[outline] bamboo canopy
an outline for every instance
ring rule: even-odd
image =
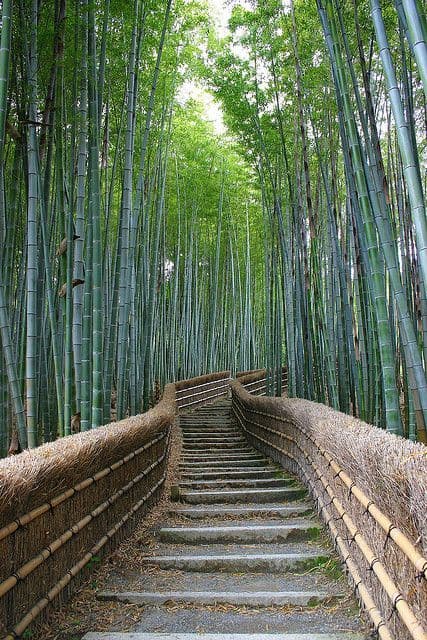
[[[425,14],[420,0],[327,0],[257,1],[224,9],[228,22],[225,39],[212,9],[196,0],[134,1],[123,7],[112,1],[40,3],[4,0],[1,7],[0,88],[0,452],[2,456],[138,413],[152,405],[167,382],[220,370],[267,369],[269,394],[282,394],[282,366],[287,366],[287,394],[319,401],[412,440],[426,440],[427,402],[427,242],[425,161],[427,61]]]

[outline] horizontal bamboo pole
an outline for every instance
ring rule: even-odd
[[[42,611],[48,606],[71,581],[90,561],[130,518],[135,514],[164,483],[167,475],[167,470],[157,484],[140,500],[133,506],[131,510],[94,545],[89,552],[84,555],[79,562],[74,565],[48,593],[45,597],[38,601],[35,605],[6,636],[2,640],[17,640]]]
[[[252,420],[247,421],[258,427],[274,433],[291,442],[297,447],[315,472],[319,480],[328,494],[335,509],[362,553],[370,568],[374,573],[409,632],[414,640],[427,640],[427,634],[417,619],[403,595],[388,573],[385,567],[374,553],[335,494],[333,489],[310,456],[294,438]],[[251,435],[267,445],[276,449],[285,455],[290,455],[285,450],[249,431]],[[274,416],[269,416],[274,420]]]
[[[161,434],[138,449],[116,462],[90,477],[82,481],[73,487],[56,496],[49,501],[43,504],[18,518],[0,529],[0,541],[12,534],[19,528],[24,526],[35,520],[48,511],[55,508],[62,503],[69,499],[77,493],[83,490],[123,465],[127,463],[166,437],[167,431]]]
[[[229,384],[228,382],[225,384],[217,385],[211,388],[200,391],[193,393],[194,392],[187,394],[189,395],[177,397],[177,404],[179,405],[180,402],[184,400],[209,393],[216,391],[220,389],[227,389],[229,388]],[[192,389],[186,389],[183,391],[192,391]],[[224,381],[219,381],[222,382]],[[214,383],[209,383],[212,384]]]
[[[420,577],[427,579],[427,559],[423,557],[404,533],[376,506],[375,502],[369,499],[360,487],[357,486],[348,475],[317,442],[315,439],[302,428],[298,427],[303,434],[314,444],[319,451],[326,459],[328,463],[363,507],[376,522],[396,544],[415,567]],[[284,423],[288,422],[283,417],[249,408],[244,408],[251,413]],[[280,435],[280,431],[275,432]]]
[[[212,399],[226,395],[228,391],[228,384],[227,386],[227,390],[220,393],[216,393],[216,394],[201,398],[192,402],[184,403],[186,404],[181,404],[177,403],[179,408],[180,409],[195,405]],[[211,390],[216,392],[216,389]],[[209,392],[205,392],[203,393],[207,393]]]
[[[267,388],[268,387],[264,384],[260,385],[262,386],[253,387],[255,388],[249,390],[252,396],[257,394],[257,392],[261,391],[265,392]]]
[[[254,396],[253,390],[258,391],[262,389],[267,390],[267,377],[262,378],[248,383],[243,383],[238,380],[243,388]],[[283,373],[281,378],[282,384],[286,384],[288,379],[287,373]],[[254,387],[254,389],[251,388]],[[261,395],[263,394],[258,394]]]
[[[427,560],[418,551],[412,543],[392,522],[359,487],[357,487],[348,475],[331,457],[327,452],[319,447],[319,450],[324,456],[334,471],[337,477],[339,477],[352,494],[387,534],[396,544],[411,562],[417,570],[420,577],[427,578]]]
[[[166,451],[165,453],[127,484],[120,489],[107,500],[100,504],[88,514],[67,530],[35,556],[23,565],[10,576],[0,584],[0,598],[14,588],[18,582],[23,580],[29,576],[32,572],[68,542],[72,538],[83,530],[89,523],[114,504],[116,501],[150,473],[166,458]]]
[[[216,385],[223,382],[229,381],[232,379],[229,377],[225,377],[217,380],[212,380],[202,384],[196,385],[182,389],[176,391],[176,399],[182,399],[183,396],[179,394],[181,394],[192,391],[195,389],[200,389],[204,387],[206,387],[210,385]]]
[[[263,384],[267,382],[265,381],[268,380],[264,377],[265,378],[248,383],[241,383],[242,386],[246,389],[255,385]]]

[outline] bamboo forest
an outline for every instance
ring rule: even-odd
[[[427,640],[427,0],[0,0],[0,640]]]
[[[411,440],[425,441],[427,417],[427,235],[426,200],[427,58],[425,6],[421,0],[253,0],[221,6],[199,0],[3,0],[0,57],[0,449],[3,456],[144,411],[155,403],[167,382],[229,368],[231,372],[267,368],[270,395],[280,395],[282,365],[288,369],[287,394],[326,404]]]

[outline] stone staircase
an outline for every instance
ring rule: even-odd
[[[131,586],[99,593],[98,598],[141,605],[141,615],[132,632],[88,633],[83,640],[262,640],[365,640],[371,637],[359,617],[358,608],[340,571],[337,559],[326,540],[325,532],[313,513],[313,506],[307,498],[305,489],[298,482],[248,445],[233,418],[228,401],[221,401],[182,415],[179,422],[183,432],[183,448],[180,467],[179,502],[172,503],[168,522],[157,531],[158,544],[146,561],[147,570],[131,582]]]

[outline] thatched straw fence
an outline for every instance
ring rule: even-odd
[[[297,476],[307,485],[330,532],[360,598],[381,640],[427,640],[427,447],[410,442],[319,404],[299,399],[255,397],[247,392],[238,381],[231,383],[234,413],[251,443]]]
[[[162,400],[151,411],[90,431],[70,436],[0,461],[0,637],[9,639],[19,638],[37,617],[66,600],[77,586],[89,576],[93,567],[125,537],[130,533],[139,520],[160,498],[167,471],[170,429],[178,409],[176,397],[184,388],[187,403],[200,403],[200,389],[210,389],[203,397],[223,394],[223,383],[225,372],[165,386]]]
[[[269,387],[269,380],[266,369],[257,369],[259,370],[254,370],[237,373],[236,377],[242,386],[250,393],[254,395],[266,395]],[[282,368],[282,387],[283,389],[287,387],[288,378],[287,373],[287,368]]]
[[[228,394],[230,382],[230,371],[227,370],[193,378],[175,383],[176,391],[176,398],[178,409],[188,409],[195,408],[200,404],[204,402],[211,401]]]

